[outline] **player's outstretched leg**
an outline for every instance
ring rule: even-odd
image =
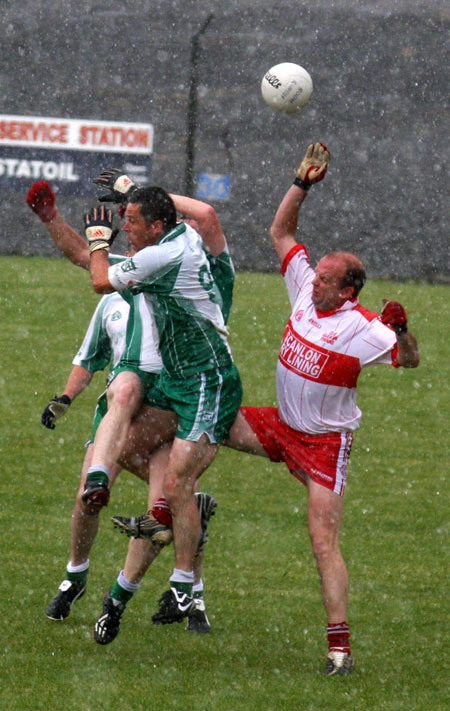
[[[117,528],[123,533],[130,537],[137,538],[150,539],[154,544],[158,544],[162,547],[168,545],[172,541],[173,537],[171,528],[162,524],[152,515],[151,510],[149,512],[140,516],[128,518],[117,516],[111,517],[113,524]]]
[[[137,517],[128,517],[114,516],[111,519],[115,527],[130,537],[150,539],[154,543],[162,546],[167,545],[172,541],[170,510],[166,509],[167,503],[163,508],[160,503],[166,501],[161,498],[150,511]],[[207,527],[211,516],[215,514],[217,503],[213,496],[203,492],[196,492],[195,495],[200,515],[202,528],[202,537],[199,546],[202,547],[207,540]],[[161,517],[161,509],[163,509],[164,517]]]

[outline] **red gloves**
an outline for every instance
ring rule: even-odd
[[[36,213],[43,223],[46,223],[50,221],[56,216],[57,212],[55,205],[55,195],[50,185],[44,181],[40,181],[33,184],[27,194],[26,201],[32,210]]]
[[[407,331],[407,318],[406,311],[400,303],[396,301],[384,301],[384,305],[381,314],[381,321],[386,325],[390,325],[397,335],[405,334]]]

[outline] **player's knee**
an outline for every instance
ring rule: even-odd
[[[310,532],[310,536],[313,554],[319,567],[326,563],[326,561],[334,557],[337,552],[339,552],[339,537],[337,531],[332,531],[328,528],[324,527],[319,527]]]
[[[177,498],[179,490],[179,483],[177,477],[173,476],[166,477],[164,481],[163,490],[164,496],[170,507],[171,505]]]
[[[193,486],[182,477],[174,474],[167,476],[164,481],[163,492],[166,500],[172,512],[177,511],[180,505],[183,502],[193,497]]]
[[[141,400],[141,390],[139,384],[132,382],[124,382],[108,398],[109,407],[114,406],[122,408],[129,408],[135,406],[135,404]]]

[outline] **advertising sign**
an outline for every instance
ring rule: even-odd
[[[228,200],[230,195],[231,180],[229,175],[205,173],[199,173],[197,176],[196,198],[204,200]]]
[[[24,116],[0,115],[0,191],[25,191],[34,181],[48,180],[59,193],[69,195],[92,195],[93,189],[92,181],[103,170],[111,168],[123,169],[140,187],[150,183],[151,162],[153,150],[153,126],[149,124]]]

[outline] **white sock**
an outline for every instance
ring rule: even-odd
[[[173,572],[170,578],[170,582],[177,582],[190,584],[194,584],[194,571],[185,571],[180,569],[174,568]]]
[[[117,578],[117,581],[121,588],[129,592],[134,593],[139,589],[141,583],[131,583],[124,575],[122,570]]]
[[[192,590],[193,593],[198,593],[203,594],[204,588],[203,580],[201,578],[199,582],[194,584]]]
[[[74,566],[70,560],[68,563],[66,569],[68,573],[80,573],[86,571],[89,567],[90,562],[88,558],[87,561],[86,561],[81,564]]]
[[[94,472],[100,471],[107,475],[109,479],[110,477],[110,468],[104,465],[97,465],[95,466],[91,466],[88,468],[87,475]]]

